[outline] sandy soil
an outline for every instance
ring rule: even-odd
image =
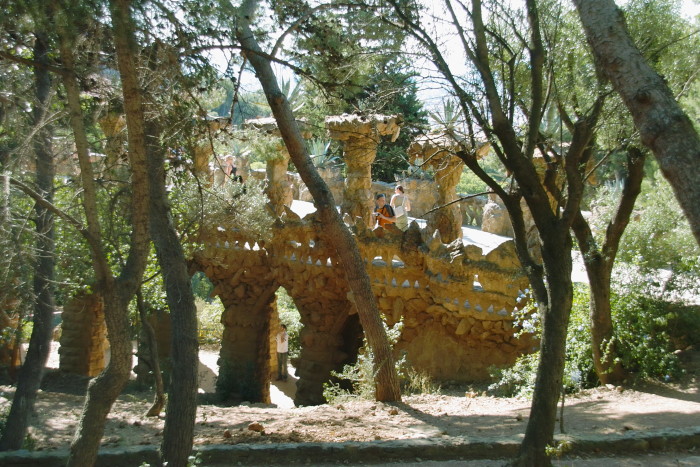
[[[195,444],[307,442],[361,441],[470,435],[476,437],[509,436],[524,432],[529,412],[530,400],[491,397],[467,387],[444,389],[442,394],[424,394],[405,397],[402,403],[386,404],[369,401],[356,401],[313,407],[294,407],[292,401],[296,380],[292,377],[286,382],[272,382],[273,405],[256,404],[236,407],[224,407],[205,402],[214,398],[206,393],[213,390],[217,356],[215,352],[203,351],[200,355],[200,391],[203,403],[198,407]],[[681,384],[645,384],[627,388],[603,387],[590,390],[566,398],[563,421],[566,432],[573,435],[588,433],[622,433],[634,430],[653,430],[666,427],[680,428],[700,425],[700,391],[698,387],[700,352],[686,354],[688,373]],[[31,430],[37,449],[66,448],[70,443],[83,405],[86,380],[78,381],[54,370],[48,373],[38,399]],[[150,406],[152,394],[146,391],[129,390],[119,398],[109,416],[103,440],[103,446],[157,445],[161,443],[164,417],[149,418],[144,415]],[[15,388],[3,384],[0,388],[0,410],[8,408]],[[54,358],[49,366],[57,366]]]

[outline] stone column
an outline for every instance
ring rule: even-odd
[[[375,115],[364,116],[344,114],[340,116],[330,116],[325,119],[330,138],[343,142],[344,159],[347,166],[344,199],[341,209],[341,213],[348,213],[352,218],[361,217],[368,227],[372,227],[374,223],[371,213],[374,209],[374,198],[371,189],[371,166],[376,156],[376,152],[381,136],[390,134],[393,142],[398,136],[403,117],[395,115],[391,116]]]
[[[216,385],[216,391],[225,401],[236,402],[244,401],[270,403],[270,390],[269,385],[271,369],[271,317],[276,314],[275,285],[255,285],[247,283],[238,283],[235,288],[220,296],[225,309],[222,319],[224,330],[219,361],[219,373]]]
[[[59,352],[59,369],[63,371],[92,377],[100,373],[106,367],[105,352],[108,347],[106,325],[104,319],[103,305],[101,296],[90,294],[85,294],[73,298],[65,305],[62,315],[62,331]]]
[[[292,188],[292,184],[287,176],[287,171],[290,158],[288,151],[283,144],[278,147],[278,157],[267,161],[266,170],[267,185],[266,189],[266,193],[277,216],[281,216],[284,211],[284,206],[291,206],[293,199]]]
[[[408,149],[409,159],[412,164],[426,168],[433,168],[435,172],[435,178],[438,194],[438,199],[435,207],[442,207],[426,217],[428,230],[432,232],[438,229],[443,242],[448,243],[461,237],[462,214],[457,203],[447,205],[456,200],[456,188],[462,172],[463,162],[453,154],[459,147],[458,143],[449,136],[442,133],[432,133],[416,138]]]
[[[292,184],[287,175],[287,171],[290,157],[286,147],[280,138],[278,146],[276,157],[268,159],[266,169],[267,187],[265,191],[270,201],[272,207],[277,216],[281,216],[284,211],[284,206],[291,206],[293,198]],[[250,119],[245,121],[244,128],[251,128],[278,138],[281,136],[275,118],[268,118]],[[306,138],[310,137],[310,132],[302,128],[302,136]],[[298,123],[303,124],[300,120]]]
[[[194,146],[192,155],[193,161],[193,170],[194,174],[210,186],[213,181],[213,173],[210,167],[210,163],[215,152],[213,145],[212,137],[218,132],[230,126],[230,119],[222,117],[206,121],[208,122],[204,129],[198,131],[198,143]]]
[[[110,112],[103,117],[99,119],[98,123],[106,138],[105,149],[105,153],[107,157],[106,164],[106,168],[113,168],[119,160],[125,158],[126,120],[124,115]]]
[[[429,167],[435,169],[435,181],[437,185],[438,195],[437,207],[442,207],[426,217],[428,230],[432,232],[438,229],[443,242],[448,243],[462,236],[462,214],[458,203],[453,203],[457,198],[456,187],[459,182],[464,163],[460,158],[455,155],[456,151],[463,150],[468,143],[457,141],[451,136],[444,133],[431,133],[417,137],[408,149],[409,159],[412,164],[423,167]],[[482,157],[488,152],[490,145],[484,144],[475,151],[478,158]]]

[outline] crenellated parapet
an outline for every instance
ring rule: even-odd
[[[519,307],[527,282],[516,257],[513,242],[499,237],[487,251],[459,240],[444,244],[437,233],[430,235],[413,223],[406,233],[389,231],[380,238],[360,222],[352,227],[381,312],[388,325],[403,321],[401,337],[395,347],[397,354],[405,352],[412,367],[439,380],[472,381],[488,378],[487,369],[490,365],[505,366],[532,348],[531,338],[515,338],[513,311]],[[274,314],[273,293],[279,287],[284,287],[293,299],[300,313],[303,326],[301,359],[297,367],[298,384],[295,403],[305,405],[323,403],[323,383],[329,380],[331,371],[341,369],[343,364],[354,362],[362,342],[362,333],[344,272],[339,265],[334,247],[320,234],[322,227],[314,213],[301,219],[288,207],[274,227],[273,240],[264,244],[245,237],[234,229],[218,228],[206,232],[203,237],[205,247],[195,253],[192,263],[193,270],[202,270],[212,280],[226,309],[222,320],[226,326],[220,364],[233,369],[229,374],[237,381],[247,380],[266,387],[270,363],[275,361],[268,341]],[[247,389],[236,382],[230,392],[242,392],[244,400],[254,400],[255,394],[267,394],[263,388]]]

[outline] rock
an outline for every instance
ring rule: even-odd
[[[263,425],[258,422],[253,422],[248,426],[248,430],[251,431],[262,433],[264,432],[264,428]]]
[[[232,438],[232,434],[230,430],[226,429],[223,433],[223,438],[228,439]]]

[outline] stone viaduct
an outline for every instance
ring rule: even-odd
[[[506,366],[535,345],[529,337],[515,338],[514,311],[523,306],[528,282],[518,262],[512,240],[500,237],[483,248],[463,239],[459,209],[448,209],[420,223],[414,221],[406,232],[391,228],[379,235],[371,229],[373,202],[371,170],[380,136],[397,137],[401,123],[400,117],[346,115],[326,118],[330,137],[342,141],[347,170],[340,207],[361,251],[383,319],[390,326],[402,321],[401,335],[394,348],[397,356],[404,353],[411,367],[437,380],[463,382],[487,379],[489,365]],[[271,242],[247,237],[233,226],[209,225],[200,232],[202,248],[191,257],[191,272],[202,271],[215,285],[214,292],[226,307],[222,319],[225,328],[220,352],[217,391],[230,401],[270,402],[270,378],[276,365],[274,337],[279,326],[275,292],[283,286],[298,308],[303,326],[301,333],[301,355],[296,370],[297,381],[296,405],[323,404],[323,384],[331,379],[331,372],[355,361],[362,345],[362,330],[343,270],[338,263],[333,241],[323,235],[323,227],[313,213],[300,217],[291,207],[291,185],[285,181],[288,156],[282,147],[281,156],[266,173],[271,207],[277,216]],[[463,163],[449,153],[449,146],[437,136],[432,142],[425,140],[412,149],[409,157],[434,164],[438,203],[452,202]],[[61,367],[69,370],[71,357],[90,354],[89,350],[72,348],[68,340],[62,340]],[[275,130],[273,120],[259,120],[250,124],[269,132]],[[94,374],[94,369],[84,363],[72,371]],[[64,328],[64,337],[72,332]]]

